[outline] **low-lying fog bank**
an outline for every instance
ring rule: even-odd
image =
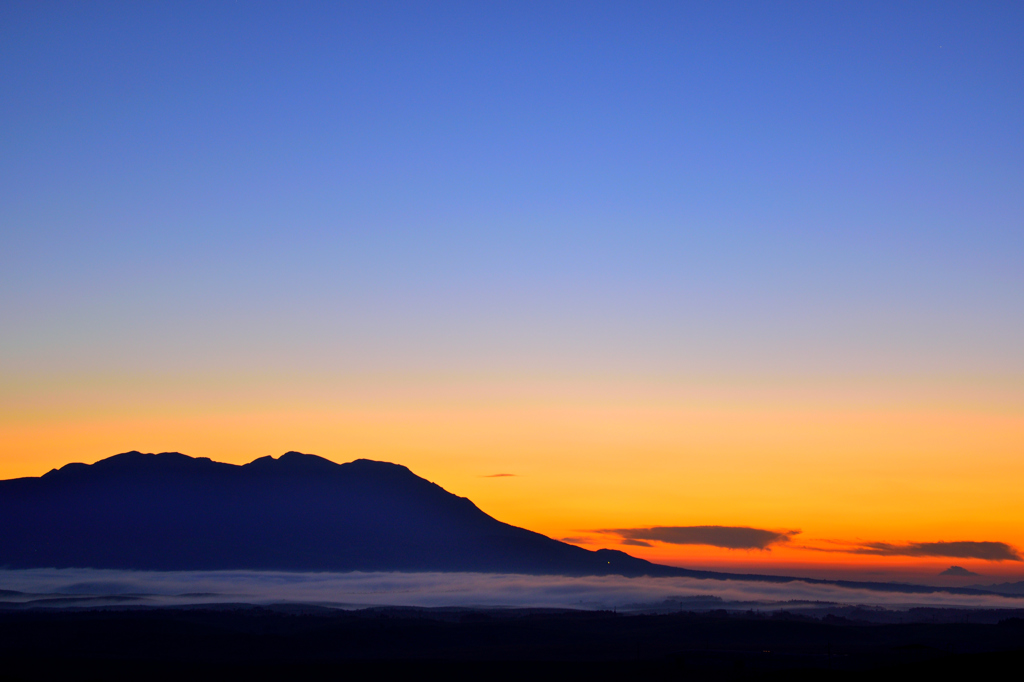
[[[1024,599],[991,595],[967,595],[942,592],[911,594],[801,582],[775,583],[735,580],[708,580],[688,578],[626,578],[619,576],[572,577],[470,573],[306,573],[254,571],[150,572],[86,569],[32,569],[24,570],[0,570],[0,604],[9,607],[44,606],[148,605],[152,606],[229,603],[265,604],[297,603],[345,608],[361,608],[374,606],[447,607],[512,607],[640,610],[670,603],[692,611],[725,608],[791,609],[802,604],[859,605],[903,609],[915,606],[1018,609],[1024,607]]]

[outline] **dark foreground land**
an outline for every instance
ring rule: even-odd
[[[790,614],[677,613],[654,615],[624,615],[606,612],[512,610],[506,611],[371,609],[353,612],[302,607],[243,607],[76,610],[29,610],[0,612],[0,678],[15,680],[241,679],[297,679],[328,680],[402,675],[441,676],[451,679],[807,679],[912,679],[924,675],[970,679],[1022,669],[1024,662],[1024,620],[1014,616],[997,621],[992,612],[975,614],[974,622],[876,623],[828,616],[820,619]]]

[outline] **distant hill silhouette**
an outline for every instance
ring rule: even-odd
[[[981,589],[1004,595],[1015,596],[1024,596],[1024,581],[996,584],[971,586]]]
[[[779,583],[798,581],[904,593],[951,592],[965,594],[992,594],[991,588],[954,588],[712,572],[658,565],[609,548],[591,551],[492,519],[466,498],[458,497],[400,465],[363,459],[340,465],[318,456],[289,452],[278,458],[263,457],[241,466],[173,453],[148,454],[132,451],[89,464],[74,463],[35,477],[0,481],[0,568],[98,568],[142,570],[453,571],[570,575],[610,575],[752,580]]]
[[[614,550],[590,551],[497,521],[467,499],[454,495],[398,465],[362,459],[340,465],[318,456],[289,452],[276,459],[267,456],[241,466],[173,453],[148,454],[132,451],[90,464],[70,464],[39,477],[0,481],[0,567],[62,567],[173,570],[262,569],[317,571],[381,570],[514,572],[574,575],[680,575],[680,569],[656,565]]]
[[[940,576],[965,577],[976,577],[980,574],[966,569],[960,566],[954,565],[939,573]]]

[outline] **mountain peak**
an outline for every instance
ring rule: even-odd
[[[242,467],[246,469],[257,471],[291,472],[335,471],[340,465],[328,459],[315,455],[302,453],[295,451],[290,451],[277,458],[266,456],[258,458]]]
[[[242,466],[172,452],[155,454],[130,451],[91,464],[71,464],[42,477],[0,481],[0,564],[12,567],[82,567],[146,570],[457,571],[586,575],[617,574],[677,574],[679,569],[657,566],[616,551],[591,552],[493,519],[465,498],[457,497],[399,464],[363,459],[341,464],[314,455],[290,451],[278,457],[262,457]]]
[[[364,471],[368,472],[372,471],[396,474],[400,473],[416,476],[405,466],[389,462],[360,458],[342,465],[348,469],[354,471]]]
[[[62,477],[73,476],[89,472],[106,472],[110,473],[129,472],[157,472],[190,471],[196,467],[223,466],[206,457],[195,458],[177,452],[145,453],[134,450],[102,459],[91,465],[80,463],[70,463],[47,473],[45,477]]]
[[[177,452],[148,453],[132,450],[99,460],[93,464],[71,463],[47,472],[43,477],[52,478],[64,478],[82,475],[98,475],[102,472],[119,474],[140,473],[156,474],[221,469],[243,469],[248,471],[280,474],[321,473],[337,472],[343,470],[353,474],[390,477],[403,476],[418,478],[407,467],[387,462],[365,459],[359,459],[343,464],[315,455],[291,450],[275,458],[270,455],[258,458],[242,466],[212,461],[209,457],[193,457]]]
[[[965,577],[977,576],[981,575],[957,565],[952,565],[947,569],[939,573],[939,575],[944,576]]]

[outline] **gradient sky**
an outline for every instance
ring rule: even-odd
[[[400,462],[507,521],[558,537],[682,564],[934,571],[955,563],[987,574],[1024,574],[1022,561],[921,555],[926,542],[996,542],[1024,551],[1024,8],[1020,3],[3,3],[0,15],[0,478],[37,475],[70,461],[93,461],[125,450],[174,451],[238,463],[295,449],[342,461],[365,457]],[[666,543],[626,544],[617,529],[742,525],[785,537],[764,550]]]

